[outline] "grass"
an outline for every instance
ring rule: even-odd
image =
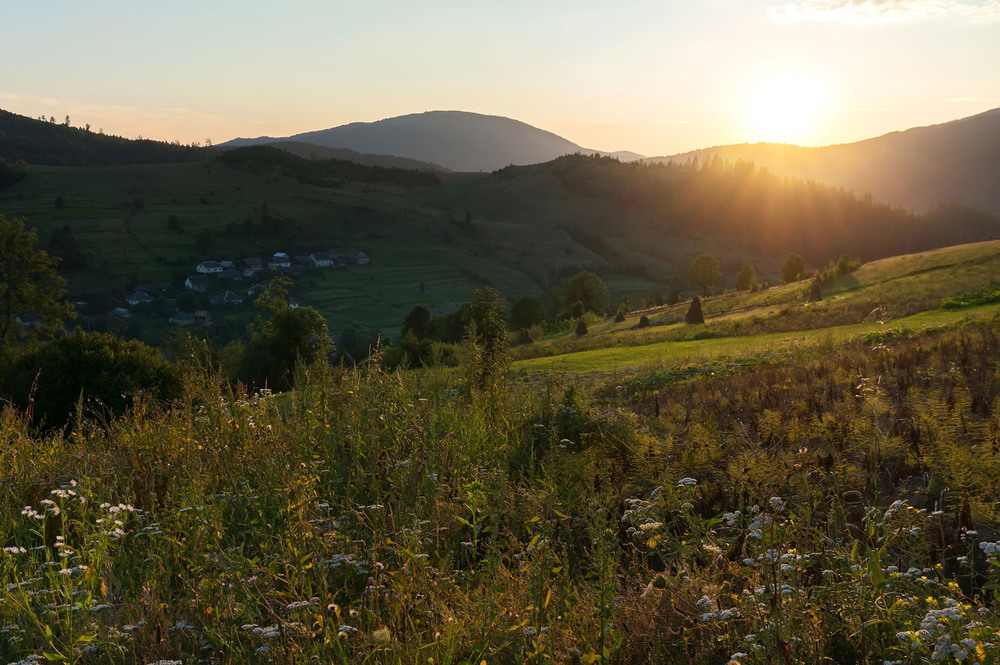
[[[856,324],[808,330],[733,337],[654,342],[635,346],[619,346],[575,352],[556,356],[517,361],[512,366],[514,370],[531,373],[554,371],[586,374],[617,372],[643,365],[680,364],[694,364],[708,362],[720,357],[735,357],[767,352],[778,352],[860,340],[877,341],[886,338],[908,336],[929,330],[952,326],[965,322],[992,318],[1000,309],[996,306],[983,306],[957,312],[931,311],[885,322],[864,322]],[[694,326],[676,327],[693,331]]]
[[[123,418],[76,415],[64,430],[35,431],[28,413],[0,410],[0,648],[1,662],[148,665],[152,663],[743,663],[998,662],[1000,563],[1000,419],[1000,304],[942,309],[944,299],[988,288],[1000,245],[992,242],[871,264],[829,286],[823,303],[803,303],[804,283],[707,300],[708,327],[674,323],[680,307],[649,311],[656,325],[645,330],[598,321],[587,336],[551,335],[514,364],[507,382],[484,391],[470,384],[473,366],[388,373],[374,361],[355,368],[299,367],[292,392],[248,394],[213,367],[184,364],[184,398],[162,405],[139,393]],[[445,295],[463,287],[429,262],[417,271],[348,269],[338,274],[381,292],[389,307],[421,282]],[[303,285],[334,308],[362,287],[347,281]]]
[[[882,335],[879,343],[833,339],[824,347],[797,346],[779,357],[737,363],[637,390],[617,390],[620,380],[645,376],[535,377],[488,396],[467,388],[461,372],[439,369],[391,375],[378,369],[301,368],[296,390],[281,396],[234,394],[218,376],[188,369],[186,397],[168,409],[140,398],[122,420],[76,419],[64,433],[33,433],[22,416],[7,408],[2,415],[0,522],[0,649],[11,663],[37,657],[64,663],[265,662],[664,662],[926,662],[943,649],[962,662],[992,662],[999,624],[991,611],[998,530],[994,407],[1000,394],[992,372],[1000,358],[996,318],[948,328],[928,314],[935,331],[914,326],[912,336]]]

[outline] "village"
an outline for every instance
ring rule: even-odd
[[[169,297],[177,287],[169,282],[136,283],[125,300],[128,308],[116,307],[109,313],[111,317],[124,320],[131,317],[132,309],[150,305],[158,299],[165,302],[159,313],[168,315],[169,323],[179,326],[203,325],[207,327],[212,325],[213,319],[211,308],[226,308],[238,306],[264,292],[276,276],[283,276],[294,282],[310,271],[370,265],[370,258],[364,251],[352,250],[345,253],[337,251],[320,251],[294,256],[278,251],[265,260],[258,257],[242,258],[238,263],[231,260],[207,260],[195,265],[195,273],[183,279],[183,287],[190,296]],[[290,307],[299,307],[298,300],[289,300]]]

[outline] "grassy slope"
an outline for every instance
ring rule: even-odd
[[[0,652],[12,659],[87,648],[79,662],[146,663],[171,659],[266,663],[278,655],[288,662],[566,662],[663,663],[740,662],[933,662],[934,649],[956,645],[956,662],[995,662],[997,555],[997,420],[1000,390],[995,378],[1000,349],[995,320],[935,331],[964,319],[995,317],[999,304],[953,312],[920,303],[988,284],[1000,247],[990,242],[872,263],[830,288],[831,297],[818,305],[786,305],[804,285],[708,301],[709,312],[751,305],[756,308],[720,316],[720,330],[742,320],[750,330],[787,330],[665,343],[661,334],[695,331],[665,325],[634,333],[647,342],[565,355],[579,374],[533,373],[503,389],[469,390],[460,371],[438,368],[388,375],[373,364],[353,370],[316,368],[293,390],[278,397],[234,395],[214,378],[189,371],[185,401],[168,409],[147,402],[123,419],[74,420],[71,432],[40,436],[12,409],[0,411],[0,512],[11,517],[0,526]],[[750,363],[685,381],[644,382],[642,363],[661,348],[665,367],[691,362],[727,369],[720,360],[746,354]],[[898,319],[823,326],[875,297]],[[899,339],[896,330],[914,331],[913,339]]]
[[[803,302],[807,283],[790,284],[754,293],[734,294],[704,300],[707,326],[687,326],[682,320],[688,303],[646,311],[653,325],[648,329],[634,329],[639,313],[632,313],[623,324],[608,320],[591,326],[588,336],[579,339],[571,332],[555,335],[518,352],[527,357],[514,364],[515,369],[531,372],[550,370],[577,372],[612,371],[635,365],[686,363],[723,355],[750,354],[791,344],[834,342],[876,334],[924,329],[949,325],[969,317],[982,318],[996,314],[996,306],[946,311],[937,309],[943,299],[960,293],[990,287],[1000,272],[1000,241],[990,241],[881,260],[864,265],[855,272],[826,285],[824,301],[817,303]],[[723,339],[685,340],[700,333]],[[775,327],[786,329],[770,333],[761,331]]]

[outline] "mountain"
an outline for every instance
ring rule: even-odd
[[[89,130],[35,119],[0,110],[0,157],[11,163],[21,160],[30,165],[73,166],[102,166],[173,163],[198,161],[209,157],[205,149],[148,140],[135,140],[93,132]]]
[[[578,153],[591,155],[600,151],[585,148],[555,134],[509,118],[458,111],[431,111],[366,123],[358,122],[329,129],[298,134],[284,139],[269,137],[250,139],[237,139],[221,144],[224,148],[290,141],[307,143],[329,148],[344,148],[358,152],[379,155],[390,155],[438,164],[450,170],[467,172],[495,170],[511,164],[520,165],[543,163],[564,155]],[[619,152],[615,153],[599,153],[630,161],[642,157],[634,153]]]
[[[858,142],[815,148],[766,143],[719,146],[666,157],[649,158],[649,162],[687,162],[696,158],[702,163],[709,162],[717,156],[731,162],[742,160],[764,167],[778,175],[809,179],[871,195],[878,200],[920,211],[927,210],[941,203],[954,203],[1000,214],[1000,108],[973,116],[937,125],[909,129]]]

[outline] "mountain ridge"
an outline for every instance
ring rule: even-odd
[[[645,158],[646,163],[680,162],[713,160],[717,156],[723,160],[752,162],[780,176],[790,176],[848,188],[860,194],[870,193],[875,199],[919,211],[925,211],[943,203],[952,203],[1000,213],[1000,108],[942,123],[894,131],[880,136],[853,142],[814,147],[762,142],[715,146],[673,155]]]
[[[626,161],[641,158],[637,153],[626,151],[600,151],[586,148],[554,133],[508,117],[453,110],[438,110],[393,117],[371,122],[354,122],[326,129],[305,132],[282,138],[271,137],[239,138],[219,144],[223,147],[237,147],[287,141],[309,143],[327,148],[349,149],[361,153],[393,156],[437,164],[449,170],[466,172],[491,171],[513,164],[520,165],[543,163],[567,154],[598,154],[616,157]]]

